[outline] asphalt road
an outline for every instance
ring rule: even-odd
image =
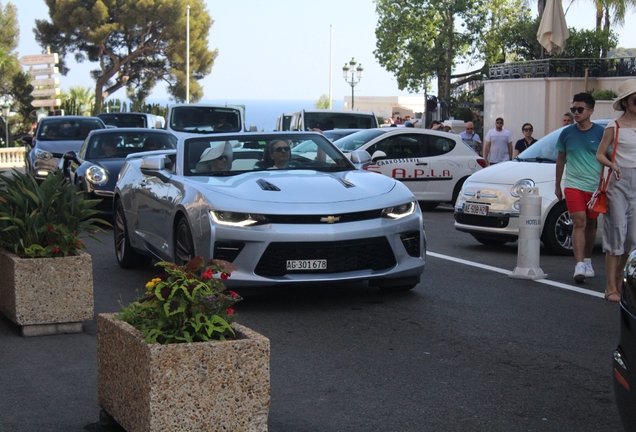
[[[609,431],[621,430],[611,386],[611,355],[619,337],[619,306],[602,300],[604,272],[601,250],[594,251],[596,277],[576,287],[572,280],[574,258],[541,255],[541,267],[548,276],[547,283],[512,279],[505,274],[516,267],[516,244],[496,248],[481,245],[466,234],[454,231],[450,207],[425,213],[429,255],[421,284],[410,293],[384,294],[363,284],[348,286],[337,285],[299,289],[278,288],[252,294],[236,307],[239,322],[271,338],[271,406],[268,429],[273,432],[336,431]],[[21,338],[17,326],[0,316],[0,431],[100,431],[96,391],[96,320],[86,322],[83,334]],[[157,269],[123,270],[116,265],[110,231],[101,243],[86,241],[93,260],[96,313],[118,311],[120,300],[127,304]],[[588,291],[570,291],[572,287]]]

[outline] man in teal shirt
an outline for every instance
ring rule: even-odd
[[[595,99],[588,93],[579,93],[573,96],[573,106],[570,110],[574,115],[575,124],[568,126],[562,130],[556,145],[558,153],[556,164],[556,177],[555,194],[560,201],[564,198],[573,223],[572,243],[576,264],[573,279],[578,283],[583,283],[586,277],[594,277],[594,271],[591,262],[591,256],[596,236],[596,220],[599,214],[587,209],[587,205],[598,185],[602,165],[596,160],[596,153],[604,132],[604,128],[591,122],[590,117],[594,111]],[[566,164],[565,187],[562,191],[561,184]]]

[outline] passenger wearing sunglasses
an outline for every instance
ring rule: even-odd
[[[515,158],[522,152],[537,141],[536,139],[532,137],[533,130],[533,126],[529,123],[523,123],[522,130],[524,137],[516,142],[514,149],[513,159]]]
[[[601,169],[601,165],[595,157],[604,132],[604,128],[591,122],[590,117],[594,111],[595,99],[588,93],[579,93],[574,95],[571,111],[574,115],[575,124],[565,127],[561,132],[556,145],[557,152],[555,194],[560,201],[564,198],[573,223],[572,242],[576,265],[573,277],[576,283],[582,283],[587,278],[595,276],[591,261],[591,255],[596,235],[596,220],[599,214],[588,209],[587,205],[598,186]],[[567,164],[563,191],[561,185],[566,164]]]
[[[232,166],[232,148],[229,142],[224,142],[212,143],[211,147],[204,150],[199,161],[196,166],[196,173],[206,173],[230,171]]]
[[[488,131],[485,138],[485,143],[483,151],[483,156],[490,166],[491,165],[501,162],[511,160],[513,150],[512,141],[512,135],[510,131],[506,129],[503,129],[504,122],[503,118],[498,117],[495,124],[495,128]]]
[[[480,137],[475,131],[473,122],[467,122],[465,127],[465,131],[460,133],[459,136],[472,148],[481,156],[482,152],[482,142]]]

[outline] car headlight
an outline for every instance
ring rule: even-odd
[[[108,175],[106,171],[102,168],[98,166],[92,166],[87,169],[86,174],[86,179],[91,183],[95,185],[103,185],[107,183],[108,179]]]
[[[35,149],[35,155],[37,159],[42,160],[50,160],[53,156],[53,154],[47,151],[39,150],[40,149]]]
[[[410,215],[414,213],[416,208],[417,203],[414,201],[396,206],[384,208],[382,211],[382,217],[394,219],[399,219]]]
[[[514,197],[519,197],[523,194],[523,190],[526,188],[530,188],[535,186],[535,182],[533,180],[529,179],[523,179],[518,181],[511,187],[510,194]]]
[[[267,218],[263,215],[242,213],[223,211],[210,211],[210,214],[215,223],[222,225],[237,227],[243,227],[267,223]]]

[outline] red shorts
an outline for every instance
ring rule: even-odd
[[[581,212],[586,212],[586,217],[589,219],[595,219],[599,217],[599,213],[592,211],[587,208],[587,204],[590,200],[592,198],[593,192],[588,192],[572,188],[565,188],[563,192],[565,196],[566,205],[570,213]]]

